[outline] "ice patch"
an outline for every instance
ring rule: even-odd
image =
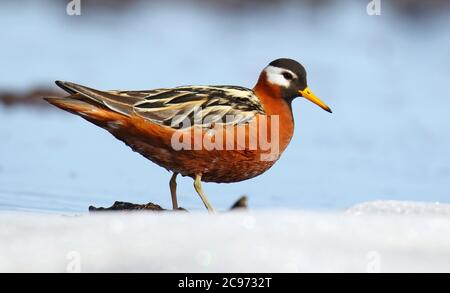
[[[407,202],[377,202],[360,204],[343,213],[284,210],[227,213],[211,216],[205,213],[162,213],[104,214],[67,216],[6,212],[0,214],[0,272],[216,272],[426,272],[450,272],[450,221],[448,205]]]
[[[410,201],[372,201],[374,202],[369,202],[358,204],[354,206],[347,210],[347,214],[360,215],[429,215],[450,216],[450,204],[434,203],[422,203]]]

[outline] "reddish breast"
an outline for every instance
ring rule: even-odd
[[[254,88],[255,93],[259,98],[268,117],[274,115],[278,116],[279,120],[279,127],[280,151],[283,152],[289,143],[293,135],[294,129],[294,122],[291,108],[287,101],[282,97],[280,88],[268,82],[267,83],[266,75],[263,71],[257,84]]]

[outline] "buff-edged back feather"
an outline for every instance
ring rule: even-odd
[[[69,82],[56,81],[57,85],[73,95],[78,94],[90,101],[102,105],[115,112],[129,116],[135,114],[151,122],[177,129],[195,126],[209,127],[213,124],[237,124],[246,123],[253,119],[257,113],[265,114],[259,99],[252,90],[243,87],[231,86],[186,86],[139,91],[102,91]]]

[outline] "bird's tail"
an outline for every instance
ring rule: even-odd
[[[60,97],[44,97],[45,100],[51,104],[59,108],[69,112],[75,114],[82,116],[86,116],[91,115],[95,112],[100,110],[100,106],[90,102],[80,99],[79,95],[75,94],[70,96],[62,98]]]
[[[108,123],[112,121],[123,121],[128,119],[126,113],[116,111],[102,100],[102,96],[107,94],[106,92],[102,92],[72,83],[56,81],[56,84],[70,94],[69,96],[61,98],[62,97],[45,97],[44,99],[51,104],[66,111],[82,117],[83,118],[91,122],[103,127]]]

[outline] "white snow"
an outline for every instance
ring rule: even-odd
[[[351,214],[358,215],[364,214],[387,215],[429,215],[446,216],[450,216],[450,204],[443,204],[438,202],[434,203],[423,202],[405,201],[397,201],[391,200],[389,201],[377,201],[369,202],[358,204],[347,210],[347,212]]]
[[[8,74],[0,75],[0,89],[25,90],[37,85],[53,86],[53,80],[67,80],[101,89],[146,89],[192,84],[231,84],[252,87],[262,69],[275,58],[286,57],[297,59],[307,67],[310,88],[334,110],[333,116],[301,98],[293,103],[296,128],[292,142],[274,167],[257,178],[233,184],[204,184],[204,190],[215,207],[223,209],[231,205],[237,197],[247,194],[253,208],[275,207],[343,209],[358,203],[376,200],[402,200],[450,202],[448,189],[450,174],[449,137],[450,122],[448,111],[450,107],[448,80],[450,73],[450,16],[446,14],[426,22],[404,20],[386,5],[382,17],[369,17],[360,1],[339,1],[330,9],[307,9],[292,3],[250,13],[215,12],[207,5],[193,6],[187,1],[163,1],[157,5],[147,0],[120,16],[86,9],[80,17],[67,17],[65,7],[48,0],[46,5],[38,1],[3,1],[1,23],[3,48],[0,68],[8,68]],[[171,206],[168,184],[171,174],[133,152],[105,131],[79,118],[55,108],[50,111],[0,107],[0,210],[26,210],[84,212],[90,204],[105,206],[116,200],[136,202],[157,202],[166,207]],[[180,204],[188,210],[204,208],[194,190],[191,178],[178,178]],[[178,19],[168,26],[167,19]],[[86,43],[90,46],[71,46]]]
[[[367,203],[356,206],[344,212],[310,212],[295,210],[270,210],[254,212],[232,212],[211,216],[203,213],[153,214],[105,214],[70,216],[9,212],[0,213],[0,272],[422,272],[427,271],[450,272],[450,205],[396,202]]]

